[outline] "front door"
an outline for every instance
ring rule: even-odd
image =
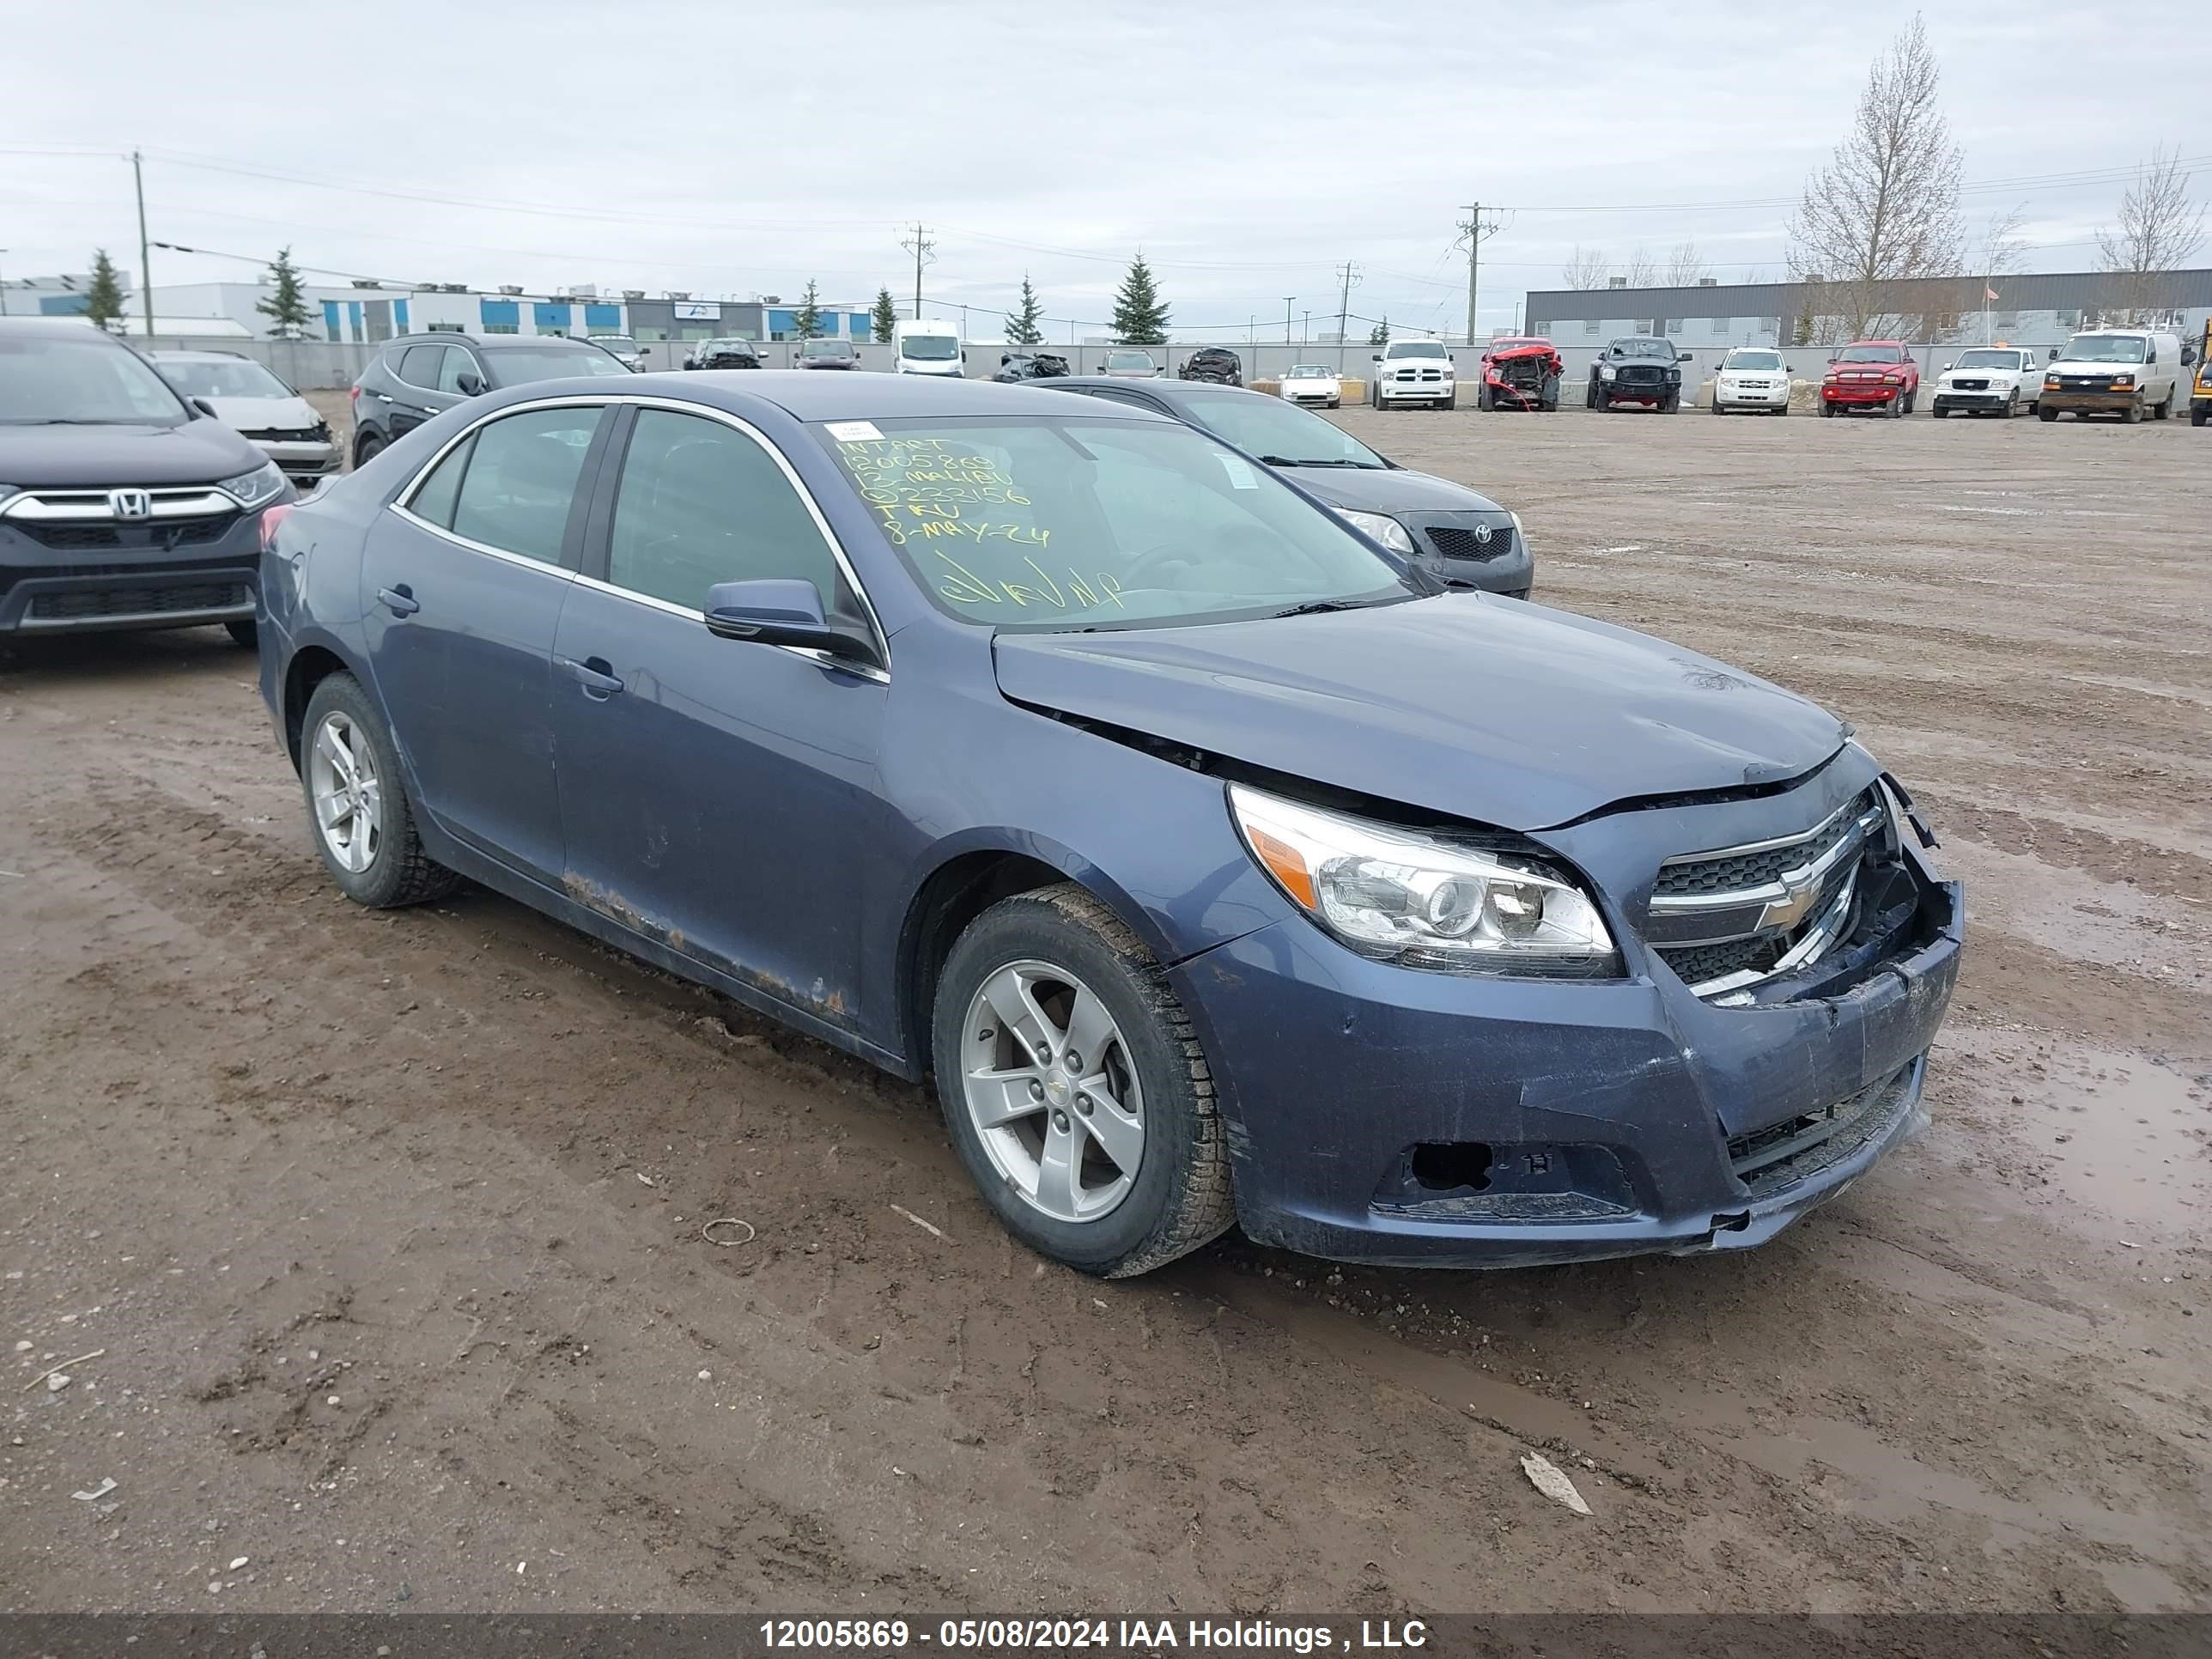
[[[882,676],[772,646],[720,640],[707,631],[702,611],[708,588],[720,582],[777,577],[812,580],[829,610],[858,615],[859,605],[809,505],[768,442],[744,428],[710,416],[645,407],[635,414],[610,511],[597,510],[585,571],[562,613],[554,647],[553,724],[570,895],[633,930],[836,1025],[860,1029],[859,921],[881,889],[870,850],[889,844],[879,825],[877,757],[886,693]]]
[[[579,486],[607,411],[600,405],[571,404],[500,416],[478,426],[374,526],[365,551],[362,599],[372,672],[424,811],[446,831],[520,870],[552,882],[560,878],[562,842],[548,687],[556,619],[573,583],[582,537]]]

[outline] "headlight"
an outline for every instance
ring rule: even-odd
[[[265,462],[252,471],[223,481],[216,487],[237,499],[242,507],[250,509],[264,505],[282,494],[286,486],[285,477],[274,462]]]
[[[2112,377],[2113,384],[2124,386],[2130,386],[2134,383],[2135,376],[2130,373],[2117,373]]]
[[[1601,365],[1599,371],[1601,380],[1613,380],[1616,375],[1616,368],[1611,365]]]
[[[1530,550],[1526,531],[1520,515],[1516,513],[1513,513],[1510,515],[1518,541],[1523,554],[1528,553]]]
[[[1346,522],[1393,550],[1411,556],[1416,550],[1409,533],[1397,520],[1382,514],[1340,508],[1333,509]]]
[[[1464,974],[1585,977],[1616,975],[1620,968],[1611,937],[1594,902],[1566,872],[1514,850],[1406,830],[1306,806],[1236,784],[1229,791],[1231,812],[1254,858],[1291,900],[1327,932],[1363,955],[1413,968]]]
[[[2061,382],[2056,375],[2046,377],[2044,382],[2045,390],[2061,390]]]

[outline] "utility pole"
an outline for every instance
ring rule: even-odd
[[[1292,343],[1292,308],[1295,296],[1285,296],[1285,343],[1287,347]]]
[[[1307,311],[1303,315],[1300,330],[1299,343],[1302,346],[1309,343],[1310,333],[1310,311]]]
[[[922,274],[925,264],[933,259],[934,242],[929,237],[923,225],[918,221],[913,227],[911,237],[902,240],[901,246],[913,253],[915,259],[915,278],[914,317],[918,320],[922,313]]]
[[[154,334],[154,320],[150,273],[150,252],[147,232],[143,181],[143,166],[140,153],[134,149],[131,157],[133,167],[141,248],[141,263],[139,271],[145,332],[149,341]]]
[[[1468,205],[1468,218],[1460,223],[1459,229],[1468,245],[1468,264],[1467,338],[1470,347],[1477,343],[1477,310],[1480,245],[1485,239],[1496,234],[1500,226],[1494,221],[1486,222],[1482,217],[1480,203]]]
[[[1341,267],[1339,273],[1341,283],[1339,337],[1340,353],[1346,342],[1346,332],[1348,326],[1349,295],[1352,288],[1359,279],[1356,264],[1347,260]]]

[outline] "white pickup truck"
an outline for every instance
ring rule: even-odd
[[[1987,346],[1966,349],[1955,362],[1944,365],[1933,390],[1932,412],[1939,419],[1955,410],[2008,416],[2034,411],[2044,374],[2033,349],[2007,346]]]
[[[1439,342],[1422,340],[1394,341],[1372,359],[1376,367],[1369,388],[1370,406],[1381,409],[1416,403],[1450,410],[1455,404],[1455,367],[1449,350]]]

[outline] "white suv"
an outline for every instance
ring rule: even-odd
[[[1455,406],[1455,367],[1448,349],[1437,341],[1408,340],[1392,343],[1371,361],[1377,366],[1370,384],[1369,404],[1377,410],[1407,404],[1422,404],[1449,410]]]
[[[1945,364],[1934,389],[1931,410],[1938,419],[1953,412],[1991,413],[2008,417],[2018,413],[2034,412],[2043,374],[2032,349],[2006,346],[1986,346],[1966,349],[1955,362]]]
[[[1729,350],[1717,372],[1711,408],[1717,416],[1732,410],[1761,410],[1787,416],[1792,385],[1790,371],[1780,351],[1768,348],[1739,347]]]

